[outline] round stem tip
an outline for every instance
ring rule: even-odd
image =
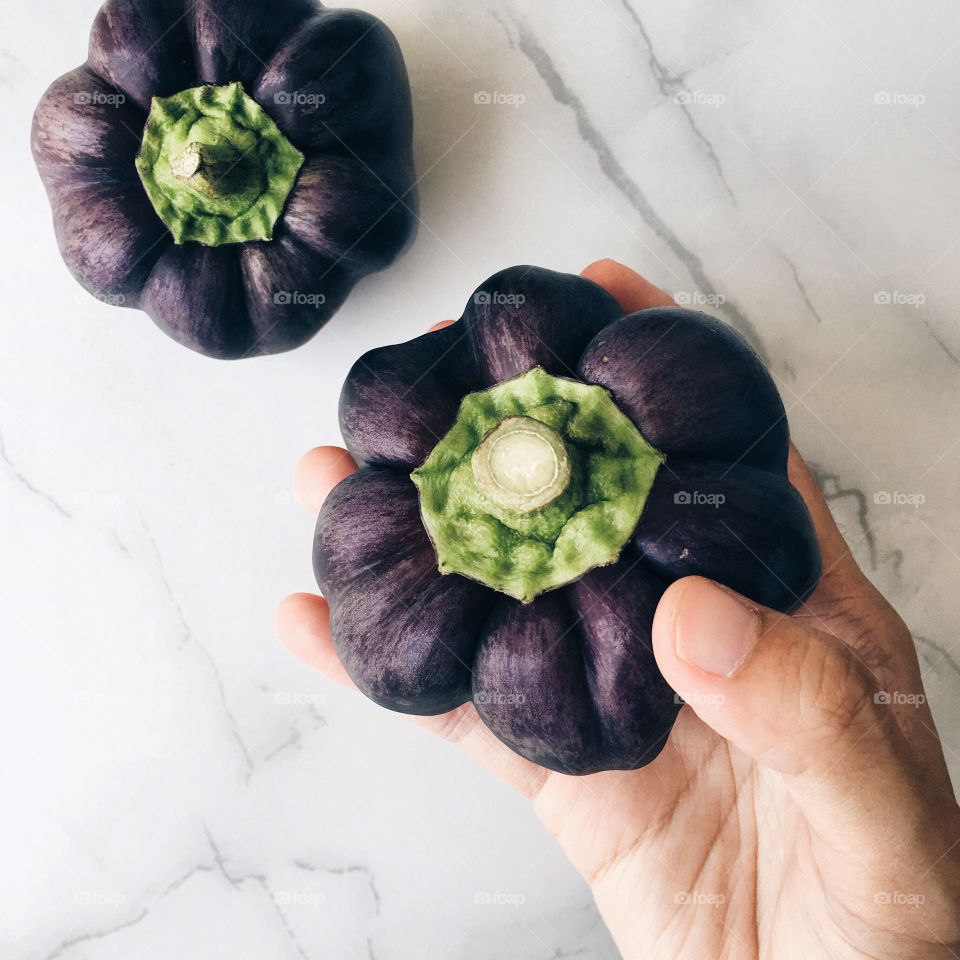
[[[571,473],[570,459],[564,441],[558,433],[540,421],[524,416],[507,418],[488,433],[474,452],[471,463],[475,479],[482,493],[500,507],[522,514],[541,509],[559,497],[569,484]]]
[[[181,180],[187,180],[195,174],[201,165],[201,152],[198,144],[190,144],[183,152],[172,160],[170,166],[172,175]]]

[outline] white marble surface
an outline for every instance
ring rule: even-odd
[[[0,14],[0,82],[4,113],[0,421],[0,621],[6,658],[0,681],[0,956],[28,960],[186,960],[228,957],[279,960],[615,957],[586,889],[523,803],[455,752],[392,715],[309,674],[276,644],[272,609],[287,591],[313,588],[309,558],[313,525],[288,494],[291,466],[309,445],[337,441],[336,399],[349,363],[369,346],[410,337],[459,309],[476,284],[498,268],[522,261],[574,271],[603,254],[620,258],[691,301],[710,299],[762,349],[785,395],[798,445],[816,465],[858,557],[913,628],[956,783],[960,772],[958,473],[960,469],[960,330],[956,318],[960,264],[960,15],[949,0],[894,4],[824,0],[721,0],[450,3],[446,0],[370,0],[362,5],[390,23],[406,54],[414,88],[423,222],[416,247],[390,271],[366,281],[322,335],[297,353],[227,365],[197,357],[163,337],[143,315],[94,302],[74,285],[56,253],[47,204],[27,151],[30,113],[45,84],[82,60],[96,0],[6,4]],[[514,105],[474,104],[479,90],[510,95]],[[883,492],[922,496],[923,503],[880,503]]]

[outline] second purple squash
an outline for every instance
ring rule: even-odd
[[[331,318],[360,278],[391,263],[413,237],[417,203],[412,157],[412,120],[409,85],[399,46],[385,25],[365,12],[325,8],[312,0],[278,0],[267,7],[255,0],[107,0],[92,26],[87,63],[57,79],[44,94],[34,115],[32,142],[35,161],[49,196],[60,253],[77,280],[96,297],[111,304],[144,309],[169,336],[194,350],[218,358],[240,358],[288,350],[305,342]]]

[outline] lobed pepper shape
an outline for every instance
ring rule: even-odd
[[[807,507],[786,477],[789,434],[783,403],[761,360],[739,335],[715,318],[680,308],[652,308],[625,316],[613,297],[588,280],[525,265],[501,271],[476,290],[458,323],[414,340],[369,351],[351,369],[341,394],[340,417],[343,439],[361,468],[335,488],[320,511],[314,545],[316,581],[329,602],[334,643],[347,671],[366,696],[391,709],[414,714],[440,714],[472,700],[485,724],[512,749],[536,763],[570,774],[641,767],[661,752],[681,704],[657,670],[649,638],[656,604],[670,582],[690,574],[710,577],[762,604],[787,612],[799,605],[819,581],[820,555]]]
[[[413,165],[410,90],[402,55],[392,34],[381,21],[361,11],[325,8],[314,0],[174,0],[107,0],[94,20],[86,63],[56,80],[43,95],[33,117],[32,152],[51,205],[57,241],[65,263],[84,288],[105,302],[144,310],[170,337],[198,352],[218,358],[238,358],[287,351],[307,341],[331,318],[359,279],[392,263],[413,237],[417,206]]]

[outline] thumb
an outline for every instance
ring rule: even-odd
[[[834,637],[807,624],[760,606],[706,579],[691,576],[672,584],[660,601],[653,626],[654,652],[666,680],[706,724],[764,767],[783,774],[786,786],[815,830],[841,848],[864,854],[864,837],[885,837],[893,809],[909,815],[923,799],[917,795],[918,770],[888,706],[879,700],[872,677],[850,649]]]

